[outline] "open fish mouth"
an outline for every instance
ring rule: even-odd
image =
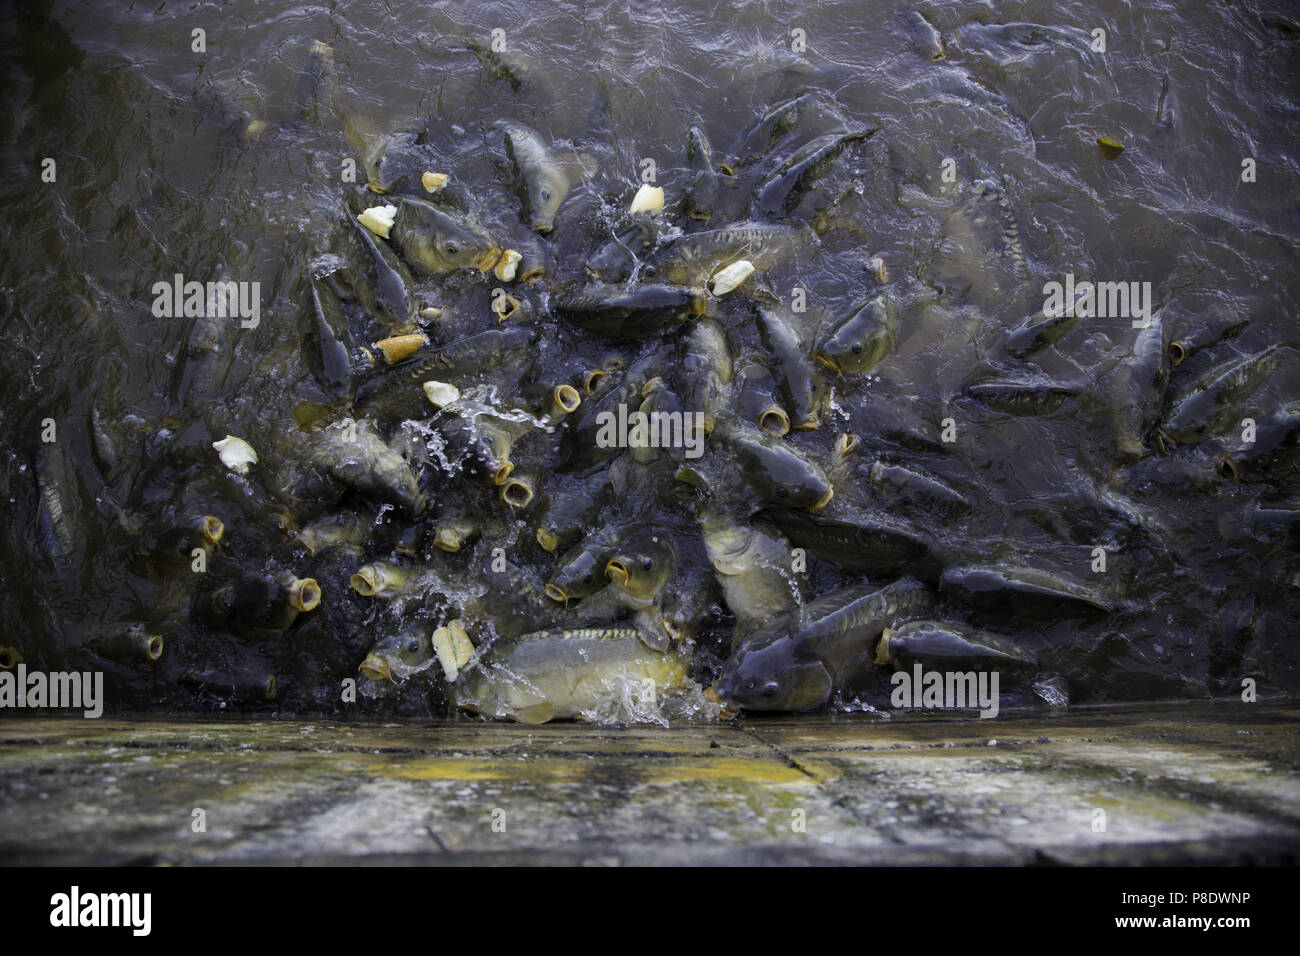
[[[547,597],[556,602],[567,605],[569,598],[565,590],[551,583],[547,583],[544,588],[544,592]]]
[[[1241,473],[1239,468],[1229,455],[1225,454],[1219,457],[1217,463],[1220,474],[1236,483],[1240,483],[1241,477]]]
[[[500,494],[503,501],[515,509],[527,507],[533,499],[534,493],[530,483],[518,478],[511,478],[502,485]]]
[[[573,413],[581,404],[581,395],[572,385],[563,384],[556,387],[553,396],[555,405],[565,413]]]
[[[606,564],[605,571],[605,575],[612,583],[621,588],[626,588],[630,577],[628,569],[625,563],[618,559],[612,559]]]
[[[459,532],[448,528],[440,528],[435,531],[433,544],[441,550],[450,553],[458,552],[461,548],[462,536]]]
[[[815,513],[824,509],[830,502],[834,496],[834,488],[832,486],[827,488],[825,494],[816,502],[809,507],[809,511]]]
[[[764,431],[776,437],[781,437],[789,433],[791,429],[791,421],[784,409],[774,405],[763,410],[758,417],[758,425]]]
[[[317,582],[313,578],[295,579],[290,587],[289,602],[298,612],[306,612],[312,610],[318,606],[322,597],[322,592]]]
[[[202,534],[204,539],[209,545],[214,546],[218,544],[222,539],[224,531],[224,525],[221,520],[213,516],[208,515],[203,517],[203,523]]]
[[[380,575],[373,566],[367,565],[353,574],[349,580],[350,586],[360,595],[364,597],[370,597],[382,590],[383,584]]]
[[[379,681],[391,678],[391,668],[386,658],[376,653],[370,653],[359,667],[360,671],[372,680]]]

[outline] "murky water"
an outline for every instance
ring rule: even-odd
[[[1076,701],[1236,694],[1247,676],[1267,691],[1300,689],[1300,582],[1293,527],[1300,494],[1293,455],[1233,482],[1218,461],[1242,449],[1240,419],[1264,421],[1299,398],[1296,127],[1300,20],[1288,5],[876,3],[786,4],[496,3],[236,4],[109,9],[96,4],[27,4],[3,24],[3,216],[0,489],[9,511],[0,546],[0,622],[31,667],[107,667],[113,700],[134,708],[236,707],[218,674],[277,674],[279,708],[349,713],[442,710],[438,666],[342,705],[338,691],[379,637],[441,622],[486,591],[473,570],[497,548],[542,580],[556,561],[534,544],[535,514],[511,512],[489,488],[446,472],[420,425],[395,428],[432,504],[424,525],[456,510],[482,516],[481,538],[461,555],[421,546],[428,588],[398,601],[366,601],[347,586],[359,564],[391,555],[410,524],[398,511],[347,500],[336,509],[375,526],[364,545],[310,554],[295,532],[305,521],[274,488],[294,459],[295,405],[330,401],[311,365],[309,279],[314,262],[339,251],[339,221],[360,190],[344,173],[383,137],[414,132],[431,167],[449,173],[461,202],[504,247],[540,242],[553,263],[545,280],[519,289],[543,333],[530,378],[599,363],[614,351],[651,374],[672,375],[676,332],[630,344],[576,331],[550,314],[551,298],[587,282],[584,264],[609,241],[647,166],[668,193],[667,223],[688,232],[745,219],[759,179],[806,138],[801,129],[746,165],[745,137],[769,106],[815,90],[870,136],[849,145],[805,194],[768,219],[800,228],[797,250],[754,280],[785,303],[801,288],[809,305],[797,321],[805,343],[817,342],[880,284],[865,263],[880,257],[901,318],[897,345],[869,375],[836,377],[821,427],[786,440],[823,463],[841,431],[862,440],[828,513],[846,520],[883,506],[943,547],[950,563],[1023,565],[1089,584],[1115,608],[1103,618],[994,625],[1036,656]],[[599,521],[650,520],[677,540],[679,572],[669,591],[692,596],[696,677],[707,682],[727,648],[732,624],[698,540],[699,504],[661,463],[642,472],[615,465],[614,494]],[[1136,331],[1129,316],[1078,319],[1055,343],[1019,358],[1007,352],[1007,333],[1044,308],[1043,284],[1066,279],[1150,283],[1152,305],[1170,342],[1206,343],[1169,372],[1167,388],[1131,384]],[[280,636],[252,641],[194,622],[193,593],[271,567],[317,579],[325,599]],[[1281,343],[1271,368],[1209,435],[1133,455],[1117,448],[1128,417],[1162,416],[1217,367]],[[495,121],[529,123],[553,144],[594,157],[599,169],[570,195],[544,241],[529,233]],[[175,276],[261,283],[258,327],[226,323],[198,350],[194,319],[155,316],[153,285]],[[209,513],[227,528],[202,580],[161,581],[130,566],[131,549],[150,534]],[[461,272],[419,280],[414,295],[445,313],[426,330],[437,345],[491,325],[492,278]],[[865,477],[878,458],[924,471],[957,489],[973,506],[965,517],[880,500]],[[685,137],[693,124],[707,134],[724,175],[708,225],[675,216],[689,170]],[[156,665],[107,665],[81,648],[90,633],[135,620],[166,636],[167,651]],[[1050,410],[994,412],[962,394],[973,381],[1033,378],[1067,390]],[[524,441],[516,464],[550,497],[569,487],[549,476],[563,428]],[[316,40],[332,46],[335,88],[328,106],[302,99],[304,65]],[[248,439],[267,459],[244,480],[223,470],[209,444],[229,433]],[[742,294],[716,307],[740,358],[760,347]],[[802,600],[860,578],[816,558],[794,583]],[[459,384],[509,391],[519,374],[488,370]],[[729,486],[714,493],[738,512],[760,505],[752,493]],[[63,532],[43,512],[38,482],[57,490]],[[357,343],[387,332],[349,307]],[[1112,159],[1095,142],[1105,135],[1126,147]],[[497,29],[507,56],[487,56]]]

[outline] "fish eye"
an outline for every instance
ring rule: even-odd
[[[863,348],[861,343],[856,343],[852,346],[851,350],[854,355],[860,355]]]
[[[445,248],[448,255],[456,255],[459,251],[459,246],[454,242],[450,241],[446,243]]]
[[[645,558],[642,563],[643,570],[650,571],[653,567],[654,561],[650,558]]]
[[[408,643],[406,648],[409,653],[416,653],[419,649],[419,643],[418,639],[413,639]]]
[[[589,571],[582,579],[584,583],[591,583],[593,580],[593,573]]]
[[[543,201],[549,201],[551,197],[551,193],[545,189],[541,189],[540,195]]]
[[[755,689],[756,685],[756,681],[751,678],[746,682],[745,687],[746,690],[751,690]]]
[[[643,274],[648,277],[654,277],[657,273],[657,269],[653,266],[646,266],[643,270]]]

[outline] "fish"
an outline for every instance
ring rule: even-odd
[[[898,464],[877,460],[870,469],[869,478],[872,488],[880,495],[881,501],[891,512],[900,507],[940,518],[947,521],[958,520],[971,512],[970,502],[961,494],[938,479]]]
[[[752,218],[761,219],[790,213],[795,209],[814,181],[825,173],[837,157],[853,142],[866,140],[877,131],[873,128],[859,128],[845,132],[832,132],[816,138],[798,149],[758,185],[750,211]]]
[[[560,317],[590,331],[613,338],[644,338],[703,314],[705,310],[706,294],[702,288],[686,288],[664,285],[642,285],[629,288],[609,285],[593,285],[578,291],[560,295],[553,300],[553,309]]]
[[[395,331],[405,331],[414,327],[416,303],[410,291],[414,284],[413,277],[393,252],[364,226],[355,221],[350,221],[345,229],[345,248],[346,274],[352,290],[366,312]]]
[[[548,629],[497,642],[462,671],[449,690],[455,706],[494,719],[510,719],[527,724],[540,724],[555,719],[575,719],[599,706],[604,700],[625,692],[636,693],[642,706],[682,687],[687,678],[687,666],[680,654],[672,650],[662,653],[649,649],[641,640],[636,627],[597,625],[588,627]]]
[[[77,545],[78,535],[70,508],[76,501],[72,475],[66,471],[67,462],[60,449],[41,447],[35,455],[34,466],[38,495],[36,533],[43,549],[57,568],[65,570],[71,568]]]
[[[417,515],[423,511],[425,503],[414,474],[405,458],[387,445],[368,421],[347,418],[313,433],[308,442],[308,459],[315,473],[352,489],[364,497],[398,506],[410,514]],[[311,496],[314,483],[309,479],[302,487],[301,497]]]
[[[843,566],[871,574],[895,574],[903,572],[934,581],[942,565],[942,559],[930,543],[906,525],[893,519],[875,515],[852,521],[837,520],[809,514],[787,507],[765,507],[755,516],[774,524],[795,545]]]
[[[301,119],[313,122],[320,122],[334,112],[333,97],[335,80],[333,50],[329,45],[321,41],[313,41],[307,61],[300,74],[295,94],[295,102]]]
[[[1006,340],[1006,350],[1011,356],[1022,359],[1053,344],[1066,334],[1078,322],[1079,316],[1073,308],[1062,310],[1059,315],[1042,316],[1037,314],[1030,316],[1014,329],[1008,332]]]
[[[109,659],[127,662],[151,663],[160,659],[165,649],[165,641],[161,635],[150,634],[143,624],[133,623],[125,625],[118,625],[90,635],[84,641],[85,645],[98,654]]]
[[[313,275],[308,281],[309,299],[305,324],[309,333],[304,338],[304,349],[309,364],[320,383],[332,398],[343,399],[351,392],[353,382],[352,341],[343,307],[334,291],[321,279]]]
[[[933,62],[941,61],[947,57],[942,38],[938,30],[918,11],[910,9],[900,11],[899,16],[904,34],[914,50]]]
[[[703,414],[704,431],[712,434],[718,415],[723,411],[730,396],[733,369],[732,358],[725,332],[719,322],[706,316],[695,322],[686,336],[681,364],[681,394],[684,407],[698,411]]]
[[[509,479],[515,467],[510,458],[514,435],[501,423],[488,414],[457,414],[439,421],[436,427],[447,443],[447,457],[463,465],[468,473],[485,478],[494,486],[503,487]]]
[[[513,166],[524,208],[524,215],[533,230],[546,234],[553,230],[555,217],[572,188],[596,173],[597,161],[589,155],[569,152],[557,152],[550,147],[535,130],[521,124],[503,121],[497,124],[504,133],[506,154]]]
[[[815,376],[812,364],[797,334],[785,317],[772,308],[760,304],[756,308],[760,341],[771,357],[771,369],[780,389],[785,406],[790,418],[790,427],[796,430],[810,430],[819,427],[821,409],[826,397]]]
[[[765,270],[792,253],[798,244],[801,233],[792,227],[753,221],[744,221],[729,226],[683,235],[664,244],[655,254],[651,262],[657,280],[679,284],[702,285],[721,267],[741,259],[748,260],[759,271]]]
[[[1213,370],[1197,383],[1189,393],[1176,400],[1166,420],[1160,427],[1160,436],[1169,443],[1194,443],[1206,435],[1216,433],[1243,416],[1242,403],[1260,387],[1276,366],[1281,345],[1272,345],[1259,352],[1241,357]]]
[[[261,573],[246,573],[234,581],[198,595],[195,602],[196,616],[217,623],[225,623],[237,635],[251,637],[271,637],[281,633],[293,625],[301,613],[309,612],[319,605],[323,593],[313,578],[299,578],[290,571]]]
[[[806,125],[818,119],[832,118],[838,125],[842,119],[824,92],[810,91],[769,107],[743,135],[736,166],[748,165],[768,154],[780,140],[802,123]]]
[[[632,529],[607,526],[590,534],[563,556],[555,572],[545,586],[546,595],[553,600],[567,605],[571,601],[581,600],[595,593],[609,583],[605,571],[608,562],[614,555],[619,543]]]
[[[1045,415],[1056,411],[1069,399],[1079,393],[1072,387],[1040,379],[988,379],[966,385],[961,394],[994,412],[1011,415]]]
[[[771,624],[745,637],[731,652],[714,687],[719,696],[750,711],[801,711],[824,707],[838,694],[849,692],[875,672],[874,653],[883,630],[931,612],[935,604],[934,591],[917,580],[904,578],[884,586],[856,585],[830,592],[775,619]]]
[[[992,180],[978,179],[972,182],[947,218],[939,244],[921,277],[946,299],[952,296],[968,297],[981,308],[1000,309],[1011,306],[1023,309],[1028,303],[1031,274],[1021,239],[1018,218],[1004,189]]]
[[[194,571],[194,563],[200,556],[195,552],[201,552],[203,560],[202,570],[206,571],[208,556],[224,536],[224,523],[214,516],[205,515],[181,526],[169,529],[132,545],[128,559],[138,568],[166,576],[184,576]]]
[[[424,625],[417,625],[398,633],[385,636],[372,647],[358,669],[373,681],[391,680],[396,683],[404,680],[430,662],[434,656],[434,650],[429,629]]]
[[[1107,379],[1106,388],[1113,397],[1113,414],[1115,422],[1116,448],[1119,457],[1130,459],[1141,457],[1147,451],[1147,443],[1158,425],[1169,376],[1169,367],[1163,323],[1157,317],[1136,334],[1130,359],[1120,363]]]
[[[1003,636],[954,622],[924,619],[909,621],[883,631],[876,652],[875,663],[899,671],[911,671],[917,663],[925,669],[949,672],[966,671],[996,671],[1005,682],[1030,678],[1040,669],[1036,657]]]
[[[186,338],[183,361],[179,362],[173,378],[171,393],[173,409],[187,410],[202,409],[222,395],[235,358],[236,336],[242,322],[238,317],[220,317],[213,301],[201,314],[195,317]],[[233,282],[228,276],[222,275],[217,284]]]
[[[708,137],[699,125],[693,125],[687,130],[685,152],[688,171],[682,197],[682,213],[688,218],[706,223],[711,217],[718,188],[718,174],[715,168],[711,144]]]
[[[600,512],[607,508],[612,497],[612,488],[604,475],[588,481],[574,480],[555,486],[555,490],[548,495],[537,520],[535,536],[538,543],[545,551],[553,553],[560,549],[569,547],[581,536],[582,532]]]
[[[439,517],[435,530],[433,544],[441,550],[450,553],[456,553],[467,547],[477,540],[481,532],[481,526],[479,520],[469,513],[445,513]]]
[[[792,609],[796,602],[791,571],[793,558],[789,542],[781,535],[718,512],[708,512],[701,518],[701,531],[707,554],[727,606],[737,621],[737,634],[743,634]]]
[[[1218,459],[1221,473],[1235,481],[1255,479],[1268,476],[1273,470],[1286,463],[1294,463],[1297,459],[1296,449],[1300,444],[1300,402],[1294,402],[1273,411],[1257,423],[1253,442],[1243,442],[1238,450],[1221,455]]]
[[[379,595],[390,597],[400,594],[415,582],[411,566],[385,562],[376,562],[361,566],[350,578],[348,583],[356,593],[364,597],[371,597]]]
[[[747,484],[765,500],[792,508],[805,508],[815,511],[825,507],[833,497],[834,489],[820,467],[790,446],[770,437],[757,429],[732,425],[718,431],[729,446]]]
[[[480,644],[487,645],[500,638],[514,638],[526,633],[552,626],[564,619],[573,620],[566,605],[548,597],[544,582],[531,567],[507,559],[490,551],[472,559],[467,569],[466,589],[472,594],[453,602],[459,613],[463,626],[476,635]]]
[[[1241,319],[1221,325],[1204,324],[1183,329],[1175,333],[1167,347],[1171,364],[1175,366],[1181,364],[1203,349],[1237,337],[1250,323],[1250,319]]]
[[[521,387],[520,394],[525,409],[536,418],[553,425],[574,412],[581,406],[582,398],[581,394],[574,386],[564,383],[552,387],[549,383],[534,382]]]
[[[467,220],[456,217],[425,200],[401,196],[393,198],[397,208],[389,236],[408,263],[425,275],[442,275],[461,269],[475,268],[486,274],[495,266],[503,251],[486,231]]]
[[[279,680],[275,674],[257,663],[250,663],[234,671],[186,670],[180,676],[180,683],[204,697],[218,700],[223,703],[231,701],[247,705],[263,704],[277,699],[279,691]]]
[[[616,590],[635,607],[644,608],[653,604],[672,579],[676,569],[677,556],[671,535],[663,530],[646,527],[624,536],[605,564],[604,573]]]
[[[1045,620],[1060,618],[1085,618],[1106,615],[1116,610],[1114,604],[1096,591],[1052,574],[1030,568],[968,565],[947,567],[940,580],[941,591],[985,614],[1011,619],[1026,618]]]
[[[662,227],[657,218],[648,216],[634,216],[630,225],[601,247],[586,263],[586,270],[592,277],[607,283],[623,282],[630,278],[639,263],[646,259],[658,243]],[[647,267],[645,275],[653,277],[658,272],[652,267]]]
[[[578,413],[566,419],[560,446],[559,472],[580,471],[601,464],[620,452],[622,448],[608,441],[602,442],[602,433],[607,431],[609,422],[619,419],[621,405],[628,411],[638,409],[641,401],[641,389],[650,377],[648,366],[640,365],[634,375],[630,370],[616,388],[609,388],[596,401],[584,402]]]
[[[827,340],[817,350],[814,357],[826,367],[837,374],[848,372],[863,374],[874,369],[894,347],[899,327],[896,305],[891,295],[881,293],[860,303],[848,317],[836,326]]]

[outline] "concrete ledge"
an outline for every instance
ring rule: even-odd
[[[463,721],[434,725],[363,725],[309,720],[9,719],[0,722],[0,862],[12,864],[666,864],[1293,864],[1300,855],[1300,704],[1174,704],[1155,708],[1077,710],[1057,717],[1011,716],[991,721],[937,714],[889,720],[852,716],[755,719],[720,725],[614,729],[557,724],[534,728]],[[195,809],[203,810],[205,831],[194,831]]]

